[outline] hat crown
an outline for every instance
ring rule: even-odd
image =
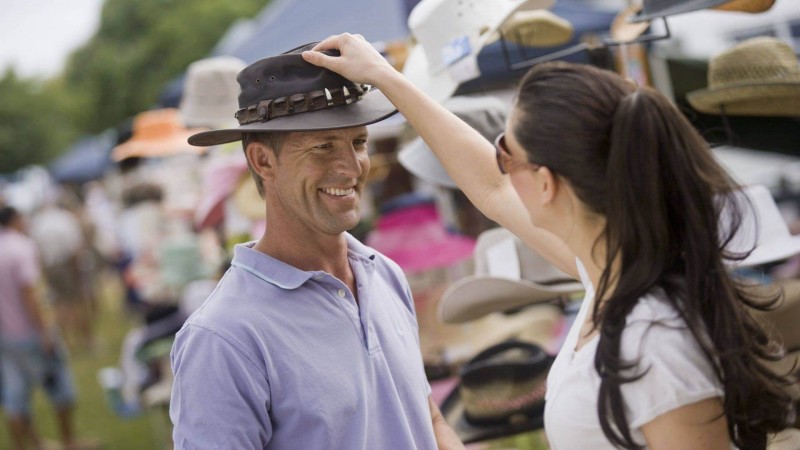
[[[176,133],[184,129],[179,116],[177,109],[171,108],[156,110],[146,111],[139,114],[134,118],[132,139],[159,139],[171,136]]]
[[[351,81],[331,71],[306,62],[302,57],[302,51],[311,50],[315,43],[302,46],[280,55],[259,60],[242,70],[236,77],[240,87],[239,107],[244,108],[257,104],[261,101],[291,96],[297,94],[305,94],[326,89],[340,89],[344,87],[352,88],[356,85]],[[334,54],[339,52],[325,52],[329,54]]]
[[[709,62],[708,85],[712,88],[742,83],[754,83],[800,81],[800,65],[791,47],[783,41],[774,38],[762,37],[745,41],[720,54]]]

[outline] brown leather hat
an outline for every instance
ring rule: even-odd
[[[357,127],[383,120],[396,112],[395,108],[381,92],[348,80],[333,72],[306,62],[302,57],[302,52],[311,49],[317,43],[311,43],[296,48],[279,55],[260,60],[248,66],[239,73],[237,78],[241,91],[239,95],[239,110],[234,113],[240,127],[231,129],[220,129],[198,133],[187,139],[190,144],[200,146],[209,146],[240,140],[244,132],[295,131],[311,131]],[[337,52],[327,52],[333,56]]]

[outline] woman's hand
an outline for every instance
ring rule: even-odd
[[[344,34],[330,36],[318,44],[310,51],[305,51],[302,55],[305,61],[315,65],[320,66],[335,72],[352,81],[369,84],[380,88],[381,81],[387,80],[387,76],[398,73],[375,48],[360,35]],[[336,57],[323,54],[323,50],[336,50],[340,51],[340,56]]]

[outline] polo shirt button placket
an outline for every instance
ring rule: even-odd
[[[341,288],[339,288],[337,292],[336,290],[336,294],[341,298],[344,298],[346,294],[345,290]]]

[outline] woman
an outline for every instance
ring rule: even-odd
[[[304,52],[306,61],[331,69],[350,79],[376,86],[389,98],[434,151],[457,184],[483,213],[514,233],[564,271],[582,279],[588,292],[576,321],[550,373],[545,418],[548,438],[553,449],[602,448],[730,448],[732,443],[741,448],[765,448],[767,433],[785,428],[792,401],[780,386],[786,380],[773,374],[759,360],[779,358],[779,350],[746,311],[746,307],[768,308],[776,299],[765,303],[749,298],[727,273],[723,258],[742,258],[720,249],[731,236],[718,231],[718,216],[737,186],[715,161],[706,143],[667,99],[651,88],[639,88],[612,73],[583,65],[552,63],[535,66],[523,78],[505,130],[493,146],[396,72],[362,37],[347,34],[326,38],[314,50],[338,49],[342,56],[333,57],[317,52]]]

